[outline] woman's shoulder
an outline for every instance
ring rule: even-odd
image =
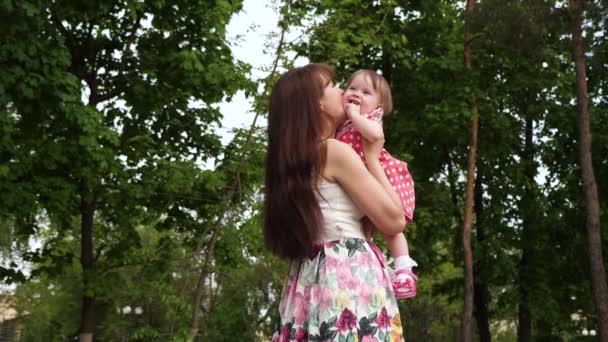
[[[333,138],[326,140],[327,148],[327,157],[328,161],[333,161],[337,158],[347,158],[352,155],[356,156],[356,154],[349,145],[344,142]]]
[[[327,152],[327,156],[325,168],[323,172],[323,176],[330,181],[336,181],[335,175],[346,168],[352,167],[352,163],[361,163],[361,161],[354,150],[347,144],[336,139],[326,139]]]
[[[339,140],[334,138],[330,138],[325,140],[329,150],[331,148],[336,149],[340,149],[342,145],[347,145],[345,144]]]

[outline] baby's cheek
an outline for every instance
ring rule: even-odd
[[[361,113],[364,114],[369,114],[374,108],[369,103],[364,102],[361,106]]]
[[[347,98],[344,94],[344,96],[342,96],[341,102],[343,107],[346,108],[347,102]]]

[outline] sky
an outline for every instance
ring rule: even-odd
[[[272,64],[273,56],[262,52],[266,35],[277,30],[278,15],[270,6],[269,1],[251,0],[245,0],[243,4],[243,10],[233,16],[227,28],[228,39],[232,42],[232,51],[235,59],[251,64],[252,68],[252,78],[257,79],[266,75],[258,69],[262,66],[266,66]],[[219,106],[223,115],[221,134],[224,145],[229,142],[232,136],[229,131],[234,128],[249,127],[256,113],[251,112],[251,99],[245,98],[244,93],[239,91],[229,102],[224,102]],[[237,35],[242,35],[242,39],[236,40]]]
[[[268,75],[259,68],[271,66],[274,56],[263,51],[269,33],[280,31],[277,25],[279,19],[278,15],[272,7],[272,0],[243,0],[243,10],[233,16],[227,27],[227,36],[232,45],[231,48],[235,59],[248,63],[252,66],[251,78],[255,80]],[[225,145],[232,137],[230,130],[234,128],[249,127],[255,116],[251,111],[251,99],[245,98],[243,92],[239,92],[230,101],[226,101],[219,105],[224,117],[222,121],[222,141]],[[296,29],[285,33],[285,41],[291,41],[300,34]],[[307,58],[299,58],[294,61],[295,67],[308,63]],[[265,120],[258,118],[257,125],[265,125]],[[279,41],[275,39],[272,43],[276,45]],[[238,40],[237,36],[242,36]]]

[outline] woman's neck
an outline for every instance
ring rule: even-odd
[[[332,123],[327,124],[321,135],[323,140],[325,140],[331,138],[335,138],[336,131],[337,127]]]

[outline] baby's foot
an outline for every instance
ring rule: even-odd
[[[393,288],[397,299],[410,298],[416,296],[416,291],[417,277],[411,270],[405,269],[400,269],[395,271],[395,276],[392,281]]]

